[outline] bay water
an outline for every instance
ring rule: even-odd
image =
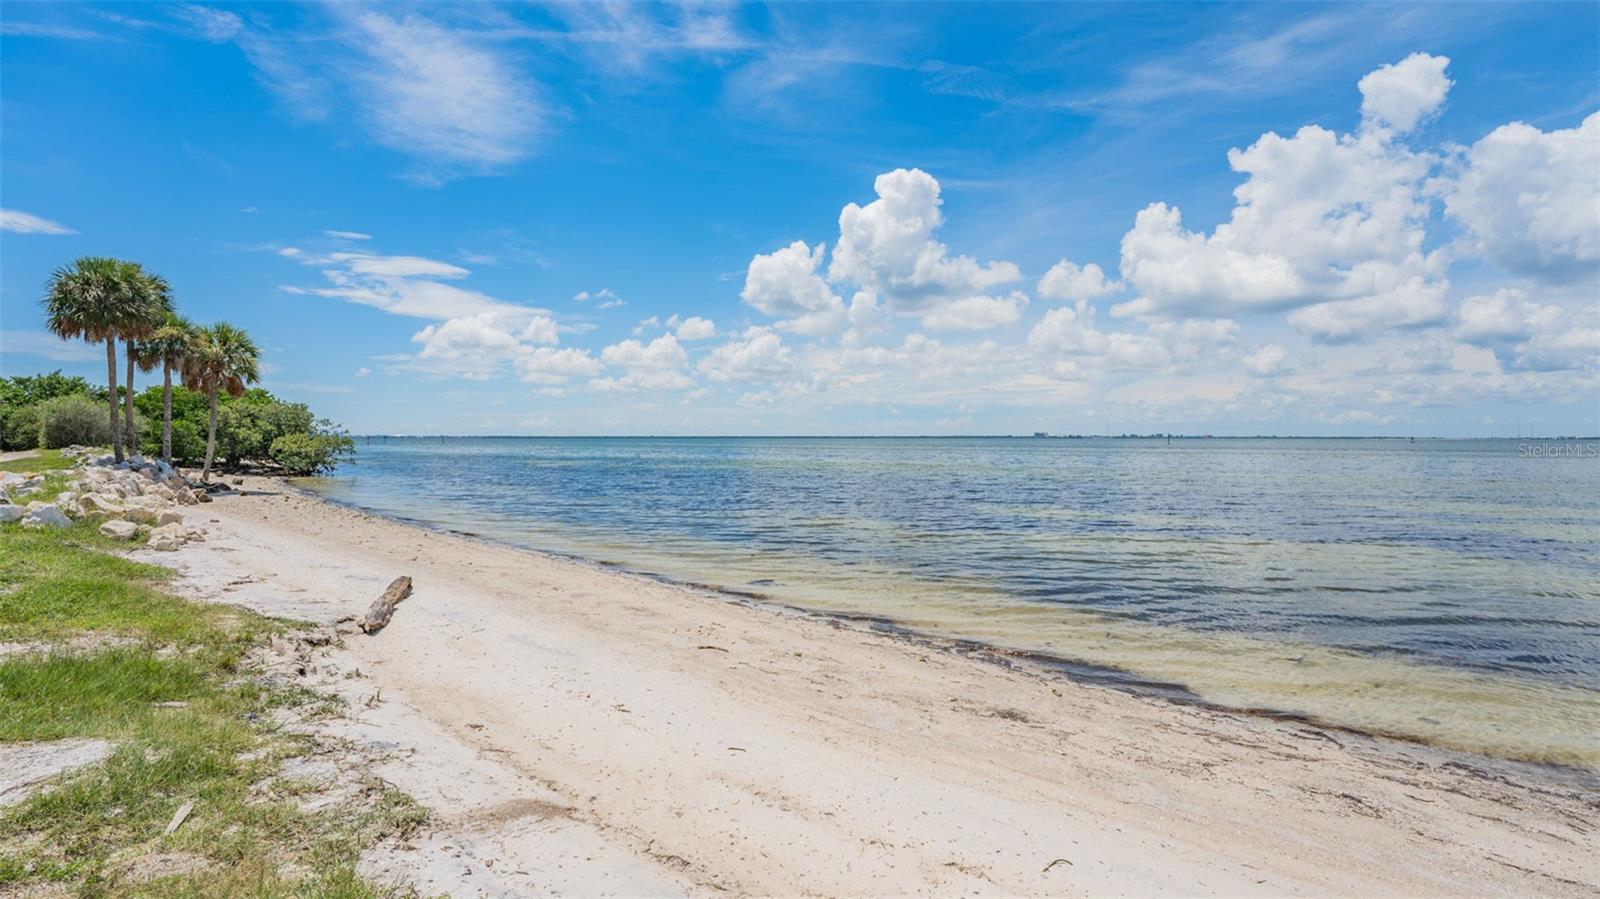
[[[1275,711],[1491,755],[1600,770],[1600,458],[1578,441],[1345,439],[780,438],[373,438],[358,438],[358,456],[332,476],[296,482],[323,497],[390,516],[823,613],[865,616],[910,631],[1043,655],[1112,683],[1156,685],[1223,706]]]

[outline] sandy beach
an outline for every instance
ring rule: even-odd
[[[139,551],[137,557],[178,568],[182,593],[327,625],[361,612],[396,575],[411,575],[416,589],[382,633],[283,651],[307,683],[339,691],[364,711],[339,726],[343,737],[387,750],[381,774],[437,813],[428,836],[368,854],[366,873],[453,895],[601,894],[866,895],[1593,895],[1600,886],[1600,798],[1592,776],[1501,763],[1287,721],[1197,707],[1076,682],[1041,667],[1000,663],[941,646],[405,524],[314,500],[270,479],[252,477],[193,516],[209,535],[174,552]]]

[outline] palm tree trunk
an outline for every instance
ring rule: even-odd
[[[172,460],[171,444],[172,440],[172,391],[171,366],[169,362],[163,360],[163,419],[162,442],[162,459],[170,465]]]
[[[209,472],[213,459],[215,448],[215,439],[218,416],[218,391],[214,388],[210,393],[210,408],[207,444],[201,479],[203,483],[209,481]]]
[[[115,337],[107,337],[108,383],[108,397],[110,432],[115,461],[120,462],[124,460],[123,446],[117,412],[117,366]]]
[[[135,427],[133,392],[135,365],[133,340],[125,340],[127,375],[125,386],[124,403],[126,426],[126,440],[129,455],[136,455],[139,451],[139,439]]]

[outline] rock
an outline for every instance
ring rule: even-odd
[[[241,485],[245,482],[243,477],[235,477],[231,479],[231,484],[236,485]]]
[[[34,528],[65,528],[70,526],[71,520],[55,504],[30,504],[29,510],[22,519],[22,526]]]
[[[199,492],[196,496],[196,500],[201,503],[210,503],[212,500],[208,492]]]
[[[148,524],[155,523],[157,519],[157,512],[141,506],[133,506],[120,511],[120,517],[126,520],[142,524]]]
[[[25,512],[23,508],[9,503],[0,505],[0,523],[9,523],[19,521],[25,516]]]
[[[122,505],[112,498],[100,493],[86,493],[78,500],[79,506],[88,514],[103,514],[112,515],[123,511]]]
[[[181,547],[187,540],[187,532],[182,524],[168,524],[156,528],[151,531],[147,545],[151,549],[161,551],[174,551]]]
[[[132,540],[138,531],[138,525],[132,522],[117,520],[110,520],[103,523],[99,530],[102,535],[119,540]]]
[[[170,509],[161,511],[156,513],[154,523],[158,526],[162,526],[172,524],[181,524],[183,520],[181,513]]]
[[[10,806],[21,802],[36,790],[61,774],[104,760],[110,755],[113,747],[108,741],[92,739],[67,739],[42,743],[11,743],[0,745],[0,807]]]

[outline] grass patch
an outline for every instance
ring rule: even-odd
[[[65,456],[57,449],[40,449],[33,456],[7,461],[0,461],[0,470],[23,473],[45,472],[71,468],[76,464],[74,460]]]
[[[425,815],[409,798],[379,781],[364,784],[356,796],[316,812],[303,811],[275,775],[282,761],[313,749],[311,738],[287,733],[274,723],[286,708],[302,718],[324,713],[331,698],[300,687],[281,686],[247,665],[247,651],[287,625],[239,609],[189,602],[160,591],[169,572],[104,552],[113,544],[82,523],[56,532],[0,525],[0,640],[59,642],[89,634],[122,638],[96,649],[12,655],[0,661],[0,741],[41,741],[83,736],[111,740],[117,747],[107,762],[76,772],[18,805],[0,811],[0,896],[55,885],[81,896],[304,897],[367,897],[391,895],[359,880],[353,869],[360,850],[385,836],[415,829]],[[190,858],[195,870],[170,872],[140,868],[167,857]],[[191,801],[194,810],[176,834],[162,834],[177,807]]]
[[[0,526],[0,641],[62,640],[87,632],[136,638],[186,649],[205,645],[218,652],[238,651],[275,628],[274,623],[236,608],[192,603],[161,592],[157,586],[172,577],[169,570],[160,566],[140,563],[101,551],[127,545],[99,535],[95,520],[81,520],[60,531],[27,529],[15,524]]]
[[[163,657],[145,647],[116,647],[86,654],[53,652],[44,657],[17,656],[0,663],[0,741],[51,740],[72,737],[129,737],[143,732],[159,710],[153,704],[165,701],[187,701],[199,698],[208,686],[206,663],[176,655]]]

